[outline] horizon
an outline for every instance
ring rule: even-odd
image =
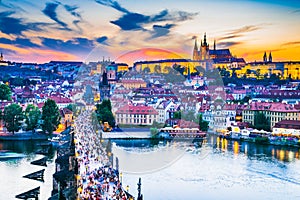
[[[130,63],[128,56],[134,57],[135,61],[152,60],[178,58],[191,59],[195,38],[197,38],[199,44],[205,33],[211,48],[215,39],[218,49],[229,48],[233,56],[244,58],[246,62],[261,61],[264,53],[272,52],[273,62],[288,61],[300,61],[300,36],[297,34],[300,30],[299,24],[300,2],[293,0],[283,1],[258,0],[236,1],[231,0],[203,1],[195,2],[191,0],[185,2],[166,0],[162,2],[148,1],[143,2],[104,0],[70,2],[66,1],[39,1],[35,2],[14,0],[16,1],[1,0],[0,5],[0,51],[4,56],[4,60],[8,60],[13,62],[36,63],[40,64],[52,61],[75,61],[79,62],[100,61],[105,57],[117,62]]]

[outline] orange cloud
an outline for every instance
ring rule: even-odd
[[[128,52],[120,56],[116,59],[116,62],[124,62],[132,66],[133,63],[139,61],[153,60],[172,59],[179,58],[183,58],[182,56],[177,53],[169,51],[163,49],[149,48],[142,48],[144,49],[140,49]]]
[[[46,49],[40,49],[28,48],[26,49],[17,47],[13,45],[7,44],[0,44],[0,48],[5,49],[16,52],[14,55],[10,54],[10,55],[5,56],[5,60],[7,60],[19,62],[32,62],[43,63],[48,62],[51,60],[79,60],[81,59],[72,54],[57,51]],[[17,57],[15,56],[18,55]]]

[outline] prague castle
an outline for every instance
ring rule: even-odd
[[[233,57],[229,49],[217,49],[216,46],[216,41],[214,41],[213,49],[209,49],[209,44],[207,43],[206,34],[205,32],[204,36],[203,43],[201,39],[201,43],[199,48],[198,50],[197,39],[195,39],[195,43],[193,51],[193,60],[201,60],[201,61],[213,59],[232,59]]]

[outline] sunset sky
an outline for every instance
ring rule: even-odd
[[[200,41],[206,31],[209,44],[213,46],[213,40],[217,40],[217,48],[230,48],[232,54],[238,57],[244,57],[247,62],[262,60],[263,53],[272,51],[273,61],[295,60],[300,61],[300,0],[267,0],[263,1],[253,0],[216,0],[212,1],[196,0],[123,0],[118,1],[110,0],[84,0],[80,1],[68,0],[63,1],[27,0],[0,0],[0,50],[4,55],[5,60],[43,63],[52,60],[70,60],[79,61],[102,60],[103,56],[112,60],[121,61],[125,57],[129,55],[137,60],[168,58],[176,57],[191,58],[195,37]]]

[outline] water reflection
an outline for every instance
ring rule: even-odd
[[[46,168],[44,167],[30,164],[31,161],[39,159],[45,155],[40,155],[35,153],[36,151],[47,148],[44,141],[0,141],[0,150],[5,150],[23,154],[25,154],[25,158],[11,159],[4,159],[0,160],[0,176],[1,174],[0,183],[1,187],[0,191],[0,199],[15,199],[15,195],[22,193],[39,186],[41,187],[40,194],[40,199],[47,199],[51,196],[52,184],[52,177],[55,170],[55,164],[54,160],[56,156],[56,152],[55,148],[50,148],[49,153],[47,156],[49,159],[47,163],[48,165]],[[42,169],[45,169],[44,178],[45,182],[42,183],[31,179],[21,178],[25,175]]]
[[[27,155],[26,158],[31,158],[37,150],[41,150],[42,149],[47,148],[47,141],[0,141],[0,150],[5,150],[12,151],[18,153],[22,153]],[[51,160],[54,156],[55,150],[56,149],[51,146],[51,147],[49,150],[49,155],[47,155]]]
[[[300,181],[299,149],[280,146],[266,145],[237,141],[233,141],[219,138],[214,135],[209,135],[203,143],[183,142],[176,141],[152,143],[146,140],[119,141],[115,141],[117,147],[113,151],[114,155],[119,156],[120,166],[120,171],[123,172],[123,180],[125,185],[135,186],[139,177],[142,178],[144,196],[148,199],[241,199],[247,197],[246,199],[300,199]],[[185,149],[185,153],[176,161],[166,167],[151,173],[138,174],[126,173],[127,165],[134,165],[142,160],[137,160],[133,162],[129,158],[134,154],[148,155],[152,162],[167,162],[170,157],[175,153],[177,149]],[[163,149],[164,153],[163,159],[155,154],[151,157],[151,153]],[[127,153],[118,154],[121,149]],[[135,195],[135,190],[130,191]],[[199,198],[199,191],[202,193]]]

